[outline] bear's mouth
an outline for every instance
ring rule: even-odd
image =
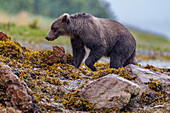
[[[60,36],[62,35],[59,34],[57,35],[56,36],[51,38],[47,36],[45,37],[48,41],[52,41],[56,39]]]
[[[51,41],[52,41],[58,38],[58,37],[51,38],[47,37],[45,37],[46,40]]]

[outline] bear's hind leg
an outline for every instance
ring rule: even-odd
[[[123,67],[124,64],[127,59],[127,57],[128,59],[130,55],[129,54],[130,52],[129,51],[130,49],[125,44],[118,41],[114,46],[112,49],[110,56],[110,68],[116,68],[117,69]]]
[[[128,61],[127,59],[123,66],[124,67],[129,64],[133,64],[136,65],[137,63],[135,59],[136,54],[136,50],[134,50],[134,51],[130,57],[129,56]]]
[[[111,53],[110,58],[110,68],[116,68],[117,69],[123,67],[122,62],[122,60],[121,62],[122,58],[116,54],[115,53]]]

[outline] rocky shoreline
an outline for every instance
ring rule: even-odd
[[[44,112],[78,112],[76,113],[84,112],[132,112],[150,113],[154,112],[165,113],[170,112],[170,73],[166,70],[162,69],[149,65],[143,66],[139,65],[134,65],[130,64],[123,68],[115,69],[109,68],[109,63],[100,63],[98,62],[94,65],[97,67],[97,71],[93,72],[87,67],[83,63],[78,70],[72,64],[72,57],[70,53],[66,54],[64,49],[62,47],[54,46],[52,50],[32,50],[27,48],[23,46],[17,41],[12,41],[8,38],[0,41],[0,112],[18,112],[16,113],[29,112],[27,113],[35,112],[39,113]]]
[[[83,79],[68,79],[60,77],[60,78],[56,77],[59,81],[55,84],[48,82],[51,80],[40,81],[40,79],[34,79],[36,84],[35,88],[29,86],[32,81],[22,80],[18,75],[14,74],[15,72],[8,66],[2,63],[0,65],[0,69],[1,77],[0,75],[1,96],[1,101],[0,112],[45,112],[81,112],[79,111],[88,112],[114,112],[112,111],[121,112],[147,112],[145,113],[154,112],[164,113],[170,111],[170,80],[170,76],[162,73],[153,71],[146,69],[133,65],[129,65],[125,67],[125,71],[129,74],[130,72],[133,77],[126,77],[122,74],[123,75],[121,78],[122,69],[119,74],[107,74],[97,79],[91,79],[91,76],[83,75]],[[39,88],[43,90],[45,91],[40,91]],[[39,76],[44,76],[40,74]]]

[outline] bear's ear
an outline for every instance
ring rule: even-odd
[[[70,18],[69,14],[65,13],[64,15],[63,13],[62,22],[64,22],[68,24],[70,23]]]

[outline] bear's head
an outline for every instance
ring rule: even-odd
[[[60,36],[65,35],[69,35],[69,29],[70,19],[70,15],[66,13],[62,15],[58,18],[52,23],[50,32],[48,34],[45,38],[49,41],[52,41],[56,39]]]

